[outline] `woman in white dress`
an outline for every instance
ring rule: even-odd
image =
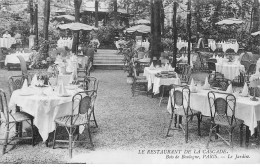
[[[11,38],[11,36],[8,31],[5,31],[4,35],[3,33],[3,38]]]

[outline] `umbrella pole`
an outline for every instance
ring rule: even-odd
[[[191,0],[189,0],[188,3],[188,10],[187,21],[188,35],[188,63],[190,66],[190,57],[191,43]]]

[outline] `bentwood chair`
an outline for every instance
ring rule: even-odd
[[[5,138],[0,140],[4,140],[4,144],[2,152],[4,155],[6,152],[7,145],[14,145],[10,143],[16,139],[32,139],[32,145],[34,146],[33,122],[34,117],[24,112],[14,112],[8,108],[7,99],[5,92],[1,89],[0,90],[0,124],[3,123],[5,124]],[[21,133],[16,130],[16,132],[14,136],[11,138],[9,138],[10,132],[10,130],[17,124],[15,123],[20,123],[20,124],[25,121],[27,122],[31,125],[32,131],[32,137],[28,137],[18,136],[16,134]]]
[[[223,142],[232,148],[233,148],[233,136],[234,128],[239,127],[240,127],[240,146],[242,146],[243,140],[243,121],[235,117],[236,101],[236,97],[232,94],[230,94],[222,92],[217,92],[212,91],[208,92],[208,100],[210,109],[211,117],[211,123],[209,135],[209,139],[206,147],[208,148],[210,142],[212,142],[212,136],[213,132],[215,135],[215,139],[219,138],[223,140]],[[229,137],[229,139],[225,139],[225,137],[221,136],[219,130],[220,126],[226,127]]]
[[[28,73],[27,67],[25,59],[21,56],[19,56],[21,55],[17,56],[20,62],[21,69],[22,73],[22,75],[27,75]]]
[[[8,79],[9,92],[10,94],[11,95],[14,90],[21,89],[23,85],[24,80],[27,79],[28,83],[29,84],[31,80],[32,76],[30,75],[20,75],[16,76],[10,76]]]
[[[145,92],[148,96],[147,86],[148,88],[148,79],[147,81],[146,77],[140,76],[137,75],[137,70],[135,65],[133,68],[134,75],[133,80],[133,81],[131,89],[132,93],[133,98],[134,97],[136,92]]]
[[[84,79],[84,84],[83,82],[84,90],[89,91],[95,91],[93,92],[97,95],[98,88],[99,84],[99,81],[94,77],[86,76]],[[92,114],[93,116],[93,120],[95,124],[96,127],[98,127],[97,121],[96,121],[94,109],[95,108],[93,105],[93,110]]]
[[[170,92],[170,99],[172,112],[171,113],[171,117],[166,137],[170,136],[169,135],[170,130],[179,130],[181,129],[177,128],[176,127],[177,122],[178,124],[183,132],[184,132],[185,138],[185,142],[188,143],[189,125],[189,124],[192,120],[194,116],[197,116],[198,122],[198,133],[199,137],[201,134],[200,130],[201,114],[200,112],[195,110],[191,109],[190,104],[190,91],[189,87],[185,86],[174,86],[172,90]],[[175,128],[172,128],[172,123],[174,119],[175,124]],[[182,118],[184,118],[184,123],[182,122]]]
[[[90,142],[92,148],[94,148],[94,146],[92,140],[90,128],[90,119],[92,114],[94,110],[93,109],[95,103],[96,97],[97,96],[94,91],[85,91],[77,93],[73,96],[72,101],[72,108],[71,113],[72,114],[61,117],[55,119],[56,127],[54,132],[53,147],[54,150],[56,142],[62,142],[69,143],[69,155],[71,159],[72,157],[72,145],[76,142],[89,142],[87,141],[74,141],[80,137],[75,137],[74,134],[78,128],[82,125],[87,129]],[[69,140],[57,140],[56,138],[57,132],[57,128],[58,126],[65,127],[67,132],[69,136]]]
[[[182,84],[188,85],[190,80],[192,70],[190,65],[186,64],[188,65],[185,65],[183,71],[179,76]]]

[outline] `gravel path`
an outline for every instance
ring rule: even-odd
[[[150,163],[157,162],[163,159],[152,161],[152,158],[138,157],[138,150],[143,149],[205,149],[205,145],[208,138],[209,124],[205,120],[202,125],[202,137],[197,136],[197,122],[195,118],[190,127],[190,136],[189,143],[185,144],[184,137],[181,131],[175,131],[173,137],[165,138],[166,131],[168,126],[169,118],[170,114],[166,110],[166,102],[159,107],[159,97],[152,98],[143,94],[132,97],[130,89],[130,85],[126,83],[126,73],[119,70],[96,70],[91,75],[99,79],[99,84],[98,97],[96,103],[95,112],[99,127],[97,128],[92,128],[95,151],[90,150],[88,144],[77,144],[73,151],[73,159],[69,161],[68,154],[68,150],[59,148],[55,149],[51,149],[52,143],[50,143],[50,148],[46,147],[39,141],[37,145],[33,147],[27,143],[16,145],[14,149],[10,150],[7,154],[0,156],[0,163],[68,163],[73,162],[96,163],[127,163],[143,162]],[[1,87],[7,90],[5,82],[8,76],[19,72],[7,72],[4,70],[0,70],[0,77]],[[237,136],[235,136],[235,146],[234,151],[239,151],[248,152],[248,150],[239,147],[239,141]],[[230,150],[222,143],[211,144],[211,148]],[[205,74],[194,74],[194,79],[204,80]],[[252,145],[249,150],[255,152],[259,153],[259,149]],[[84,137],[88,140],[86,133],[82,133]],[[252,137],[252,141],[256,140]],[[135,161],[136,157],[139,160]]]

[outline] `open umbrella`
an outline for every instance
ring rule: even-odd
[[[150,24],[150,20],[140,19],[141,20],[137,20],[136,23],[136,24],[140,24],[138,25],[143,24]]]
[[[146,25],[138,25],[131,27],[125,30],[127,33],[139,32],[140,33],[150,33],[151,29],[151,27]]]
[[[245,22],[239,19],[233,18],[227,18],[229,19],[225,19],[216,23],[216,25],[238,25],[243,23]]]
[[[256,36],[260,34],[260,31],[258,31],[250,34],[253,36]]]
[[[53,17],[53,20],[62,21],[73,21],[71,22],[75,21],[75,17],[71,15],[61,15]]]
[[[58,25],[57,29],[58,28],[59,29],[66,30],[66,29],[74,31],[84,30],[85,31],[97,30],[97,28],[89,25],[77,22],[73,23],[71,23]]]

